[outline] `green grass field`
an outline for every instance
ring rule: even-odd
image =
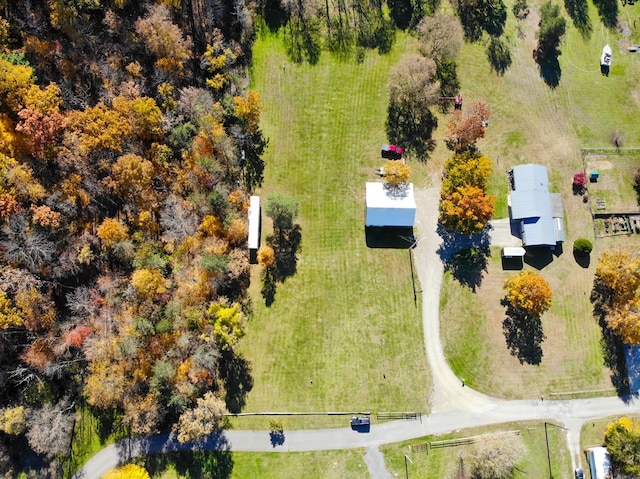
[[[278,286],[275,302],[267,308],[260,294],[259,269],[254,270],[251,289],[254,313],[241,349],[251,363],[255,382],[244,411],[426,410],[430,382],[421,332],[420,304],[414,300],[408,250],[367,249],[364,228],[364,190],[366,181],[376,181],[375,168],[381,165],[380,146],[387,141],[384,129],[387,100],[386,83],[394,64],[410,42],[402,40],[391,55],[368,54],[362,64],[340,62],[325,53],[317,66],[295,65],[287,60],[281,40],[273,33],[259,33],[254,49],[253,88],[259,92],[266,107],[260,123],[270,141],[265,158],[266,166],[264,186],[257,193],[265,197],[276,191],[289,195],[299,201],[302,238],[297,274]],[[264,419],[234,419],[235,427],[263,426]],[[326,418],[304,419],[305,427],[328,424]],[[262,236],[270,232],[266,221]]]
[[[418,445],[428,442],[462,438],[486,434],[492,434],[494,438],[509,438],[514,441],[522,440],[526,452],[517,466],[513,477],[516,479],[549,477],[549,463],[547,454],[544,423],[510,423],[479,429],[464,430],[451,434],[421,438],[414,441],[391,445],[382,449],[385,454],[387,469],[393,477],[405,477],[405,454],[414,462],[407,462],[409,477],[419,477],[425,479],[441,479],[447,477],[455,477],[462,467],[468,474],[470,462],[467,458],[472,451],[473,445],[454,446],[441,448],[430,448],[427,452]],[[571,466],[571,459],[562,430],[549,425],[547,429],[552,473],[553,477],[569,477]],[[519,435],[505,433],[510,431],[519,431]]]

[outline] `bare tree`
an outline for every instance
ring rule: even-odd
[[[522,441],[519,437],[511,436],[484,440],[480,441],[475,444],[471,459],[471,465],[472,477],[476,479],[508,479],[513,476],[513,472],[518,462],[526,451]]]
[[[179,199],[174,196],[170,196],[165,202],[164,209],[160,215],[160,223],[163,229],[163,240],[181,242],[187,237],[192,235],[196,232],[198,224],[198,217],[196,212],[192,205],[185,201]]]
[[[66,452],[69,447],[75,416],[72,404],[66,398],[56,404],[45,404],[42,409],[33,411],[30,415],[29,422],[29,429],[27,433],[27,438],[30,446],[37,452],[45,455],[51,459]]]
[[[17,215],[12,217],[8,225],[4,228],[5,238],[0,244],[4,251],[5,259],[14,264],[25,267],[31,271],[35,271],[51,262],[56,252],[56,247],[54,243],[48,239],[45,233],[31,229],[27,229],[27,224],[25,215]]]

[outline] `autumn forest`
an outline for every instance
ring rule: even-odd
[[[2,388],[0,474],[11,478],[24,469],[25,449],[42,461],[33,477],[60,477],[61,457],[67,452],[77,409],[85,408],[128,434],[146,434],[173,429],[183,442],[218,428],[216,421],[201,421],[203,407],[222,422],[222,413],[241,409],[243,381],[251,381],[245,361],[233,351],[243,332],[251,308],[245,292],[249,282],[249,263],[246,248],[248,194],[261,183],[264,166],[261,157],[267,143],[259,128],[261,104],[257,94],[246,89],[251,37],[251,15],[242,2],[184,1],[143,2],[123,0],[1,1],[0,38],[0,377]]]

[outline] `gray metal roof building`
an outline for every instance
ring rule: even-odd
[[[511,172],[511,190],[509,194],[509,201],[511,220],[519,223],[523,246],[546,246],[555,247],[557,243],[565,240],[562,199],[560,193],[549,193],[547,167],[540,165],[534,164],[516,165]]]

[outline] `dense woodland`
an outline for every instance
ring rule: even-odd
[[[246,88],[252,34],[252,14],[241,1],[26,0],[0,2],[0,322],[0,472],[6,478],[28,469],[33,477],[61,477],[62,458],[68,453],[74,422],[80,410],[88,411],[127,434],[146,434],[173,428],[181,441],[193,440],[220,426],[222,412],[240,410],[251,379],[247,362],[233,352],[251,312],[246,292],[250,277],[246,246],[248,193],[261,183],[264,167],[261,156],[268,143],[259,130],[260,99]]]

